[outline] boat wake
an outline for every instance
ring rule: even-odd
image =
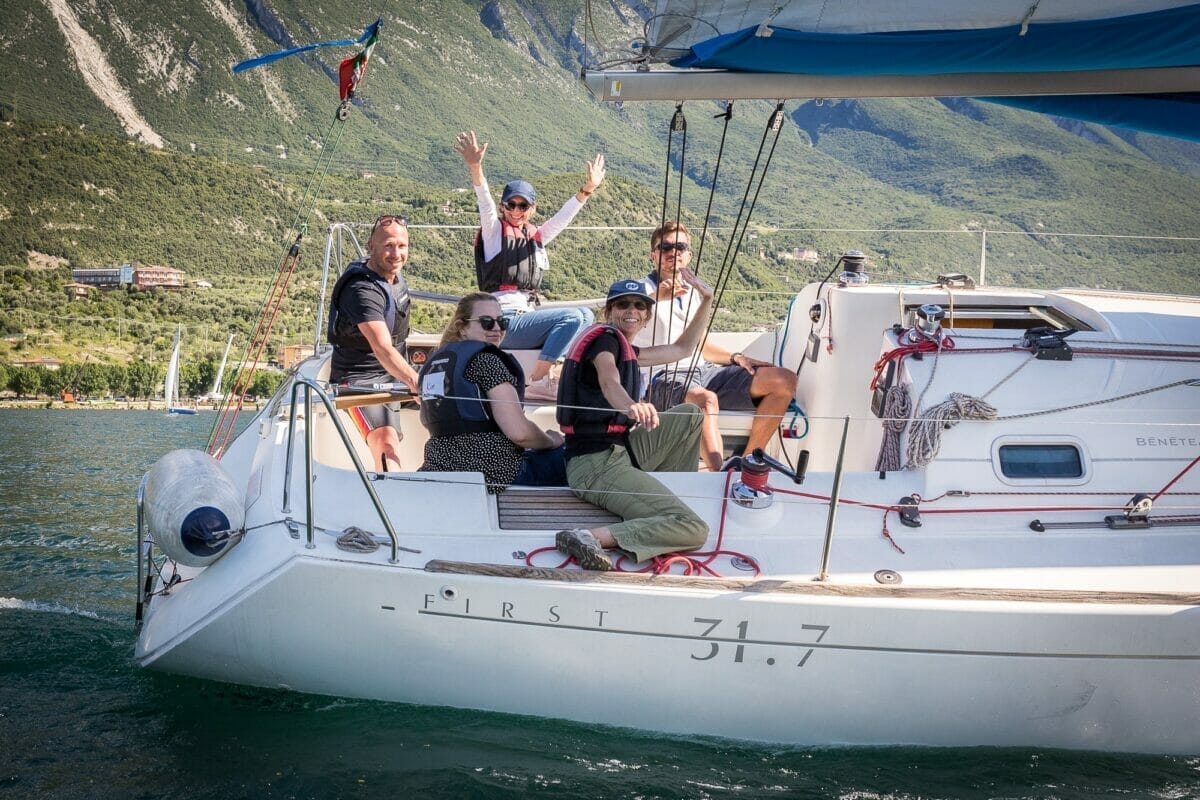
[[[24,600],[8,597],[0,597],[0,610],[15,610],[80,616],[100,621],[99,615],[94,612],[65,606],[55,603]]]

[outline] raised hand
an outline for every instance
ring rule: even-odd
[[[678,278],[682,278],[688,285],[692,286],[695,291],[699,293],[704,300],[711,300],[714,294],[714,288],[701,279],[689,268],[684,267],[679,269],[676,274]]]
[[[586,191],[591,192],[595,190],[603,181],[605,176],[605,159],[603,153],[598,153],[594,159],[586,162],[586,179],[582,188]]]
[[[469,166],[481,165],[489,143],[478,144],[475,131],[466,131],[458,134],[455,140],[454,148]]]
[[[660,280],[656,294],[656,300],[668,300],[686,294],[688,289],[686,284],[678,280],[673,275]]]

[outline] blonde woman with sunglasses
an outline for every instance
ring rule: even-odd
[[[479,290],[491,293],[500,303],[503,315],[510,320],[507,349],[539,349],[538,359],[529,377],[527,400],[554,402],[558,383],[550,378],[551,366],[565,355],[573,339],[595,320],[591,310],[584,308],[537,309],[536,304],[543,274],[549,265],[545,247],[574,219],[605,177],[604,155],[600,154],[586,163],[585,180],[577,193],[568,199],[557,213],[540,226],[531,223],[537,208],[537,193],[533,186],[524,180],[513,180],[503,188],[500,213],[492,198],[482,165],[489,143],[479,143],[474,131],[465,131],[456,136],[455,149],[467,164],[476,194],[481,223],[475,242],[476,277]]]
[[[482,471],[489,493],[501,492],[509,485],[566,485],[562,435],[556,431],[543,431],[525,416],[522,404],[525,385],[522,369],[516,359],[499,348],[510,325],[495,297],[486,293],[472,293],[461,299],[436,351],[430,355],[420,374],[422,403],[420,417],[430,433],[420,471]]]

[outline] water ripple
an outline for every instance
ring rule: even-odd
[[[247,798],[520,798],[531,797],[664,800],[702,798],[840,798],[844,800],[1107,800],[1200,798],[1200,759],[1013,749],[789,748],[693,737],[670,737],[604,727],[478,712],[330,698],[225,685],[141,670],[133,663],[134,496],[141,474],[168,449],[201,445],[212,417],[167,418],[157,412],[0,411],[0,460],[6,479],[0,486],[0,797],[41,798],[224,800]]]

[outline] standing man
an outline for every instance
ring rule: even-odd
[[[409,254],[409,234],[406,218],[394,215],[383,215],[376,220],[367,243],[368,259],[351,263],[336,282],[332,291],[327,338],[334,347],[330,373],[330,383],[366,385],[399,381],[407,385],[414,396],[419,394],[417,373],[407,361],[406,339],[410,328],[410,298],[406,281],[401,273]],[[351,407],[350,414],[365,439],[373,457],[373,467],[387,472],[390,463],[398,470],[400,466],[399,447],[402,436],[397,415],[399,404]]]
[[[701,353],[654,370],[649,377],[649,399],[661,410],[685,401],[697,405],[705,414],[701,437],[700,455],[712,471],[722,469],[723,446],[717,414],[720,409],[750,411],[755,413],[744,455],[768,445],[795,394],[797,378],[791,371],[722,347],[706,338]],[[652,232],[650,259],[656,267],[646,278],[656,301],[651,324],[639,332],[632,343],[642,347],[674,342],[702,307],[688,284],[679,278],[680,271],[689,265],[691,258],[690,233],[682,223],[667,222]]]

